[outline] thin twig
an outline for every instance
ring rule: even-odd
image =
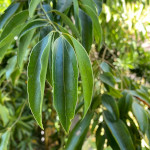
[[[60,32],[52,22],[44,9],[41,3],[40,4],[40,5],[45,15],[49,21],[49,22],[53,27],[56,31],[60,33]]]
[[[15,122],[13,123],[9,129],[11,129],[16,125],[14,124],[18,124],[17,123],[20,119],[24,109],[27,102],[26,100],[23,105],[19,115]]]
[[[134,96],[135,98],[142,102],[146,105],[149,107],[147,108],[150,108],[150,104],[149,104],[140,98],[136,96]]]

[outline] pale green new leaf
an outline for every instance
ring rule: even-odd
[[[29,13],[30,17],[32,17],[37,7],[41,0],[31,0],[29,4]]]
[[[38,43],[33,49],[30,56],[30,59],[28,67],[28,85],[27,83],[28,91],[28,96],[29,100],[30,108],[37,122],[41,128],[43,128],[42,121],[42,107],[44,92],[46,76],[47,69],[48,63],[48,59],[50,47],[50,43],[52,34],[53,33],[49,34],[39,42]]]
[[[71,124],[71,118],[72,120],[75,114],[75,108],[77,100],[77,95],[78,75],[78,71],[77,62],[73,47],[71,46],[65,38],[62,36],[55,40],[52,53],[53,53],[52,60],[53,58],[52,73],[53,80],[54,100],[54,106],[58,114],[60,121],[66,132],[68,132]]]
[[[78,63],[81,76],[83,89],[84,99],[84,116],[85,116],[91,104],[93,91],[93,75],[92,66],[90,60],[86,51],[84,48],[74,37],[67,35],[69,39],[70,38],[74,47],[74,48],[76,55]]]

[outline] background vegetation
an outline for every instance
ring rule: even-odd
[[[150,78],[150,43],[149,39],[150,35],[150,0],[81,0],[79,1],[75,0],[71,1],[49,0],[41,1],[34,12],[29,8],[28,1],[11,1],[0,0],[0,35],[1,33],[0,42],[0,150],[10,149],[11,150],[41,150],[50,149],[54,150],[61,149],[74,150],[78,149],[119,150],[146,150],[150,149],[150,92],[149,88]],[[87,52],[91,62],[92,66],[94,81],[92,100],[91,104],[85,117],[84,111],[86,103],[83,91],[82,72],[78,78],[78,99],[75,111],[75,115],[68,133],[64,130],[64,126],[54,107],[53,92],[53,86],[50,86],[51,78],[47,77],[45,84],[44,97],[42,108],[42,119],[44,130],[39,127],[31,112],[32,108],[28,103],[27,85],[28,81],[27,70],[31,51],[36,44],[52,31],[57,31],[53,37],[54,41],[58,38],[60,33],[75,47],[66,35],[71,35],[81,43]],[[29,10],[30,17],[24,14],[23,17],[14,17],[25,10]],[[7,29],[8,24],[12,26]],[[11,24],[12,19],[16,20]]]

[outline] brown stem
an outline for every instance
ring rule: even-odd
[[[136,96],[133,96],[136,98],[140,101],[144,103],[144,104],[148,106],[148,108],[150,108],[150,104],[149,104],[140,98]]]

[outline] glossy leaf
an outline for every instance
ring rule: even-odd
[[[94,3],[95,1],[97,8],[98,14],[99,16],[102,10],[102,8],[103,0],[94,0]]]
[[[106,62],[102,62],[100,65],[101,69],[105,72],[111,72],[111,68],[110,67]]]
[[[29,13],[30,17],[32,17],[37,7],[41,0],[31,0],[29,4]]]
[[[104,73],[100,75],[100,80],[104,83],[112,87],[114,87],[115,83],[116,83],[114,78],[112,74],[109,72],[104,72]]]
[[[102,40],[102,31],[101,26],[99,22],[98,16],[96,14],[90,7],[86,5],[83,5],[81,6],[84,11],[91,17],[94,28],[94,34],[96,42],[99,46],[100,47]]]
[[[71,30],[73,34],[75,34],[76,37],[80,38],[80,35],[76,27],[68,17],[64,14],[56,10],[51,11],[54,12],[58,15],[61,16],[62,19],[65,24],[68,25]]]
[[[1,140],[0,146],[0,150],[7,150],[7,146],[9,141],[10,136],[10,132],[8,129],[6,132],[2,134],[1,132],[0,135],[0,142]]]
[[[28,67],[28,85],[27,83],[28,91],[28,96],[29,100],[30,108],[37,122],[41,128],[43,128],[42,121],[42,107],[44,92],[46,76],[47,69],[48,63],[48,59],[50,47],[50,43],[52,34],[53,33],[49,34],[39,42],[38,43],[33,49],[30,56],[30,59]]]
[[[131,110],[132,106],[132,102],[133,100],[131,95],[125,91],[121,94],[123,94],[123,97],[118,100],[118,103],[120,114],[122,117],[127,116],[128,112]]]
[[[116,141],[111,132],[106,124],[106,123],[103,122],[102,124],[105,132],[105,137],[108,141],[107,144],[109,147],[110,145],[112,149],[115,150],[120,150],[120,149]]]
[[[146,133],[147,137],[149,141],[149,146],[150,144],[150,117],[148,120],[148,127]]]
[[[81,150],[83,143],[89,127],[91,120],[93,116],[93,113],[88,113],[82,121],[79,121],[69,135],[68,140],[66,145],[65,150]]]
[[[7,108],[7,107],[4,106],[0,104],[0,120],[2,120],[3,124],[3,126],[7,126],[6,125],[9,121],[9,112]]]
[[[74,14],[75,20],[75,24],[79,32],[81,31],[81,24],[79,18],[79,7],[78,0],[73,0]]]
[[[52,57],[52,48],[54,41],[54,35],[53,35],[51,40],[50,49],[48,62],[47,73],[47,74],[46,78],[50,85],[53,86],[52,75],[52,60],[53,62]]]
[[[0,63],[1,61],[5,55],[5,53],[7,50],[10,44],[7,44],[3,46],[0,48]],[[11,40],[10,43],[12,42]]]
[[[93,0],[81,0],[81,4],[83,5],[87,5],[88,6],[93,10],[95,14],[97,13],[96,10],[96,6]]]
[[[2,51],[5,52],[6,49],[7,51],[6,47],[7,47],[11,44],[14,39],[14,36],[18,35],[21,31],[23,29],[23,25],[18,25],[15,29],[11,31],[9,35],[4,38],[5,39],[0,40],[0,50],[4,48],[5,50]]]
[[[108,111],[105,111],[104,114],[104,119],[113,136],[118,144],[121,150],[135,150],[132,140],[131,136],[126,126],[123,121],[119,119],[118,121],[112,122],[109,120],[109,116]]]
[[[78,63],[81,76],[83,89],[84,99],[84,117],[87,112],[91,104],[93,91],[93,75],[92,66],[90,60],[86,51],[82,45],[74,38],[71,36],[67,37],[70,38],[74,47]]]
[[[51,12],[52,9],[50,5],[49,4],[45,4],[41,6],[43,6],[43,8],[47,14],[50,20],[53,20],[53,16]],[[46,17],[46,19],[47,19],[47,18]]]
[[[19,67],[21,67],[23,63],[24,58],[28,47],[30,43],[33,36],[35,30],[31,30],[33,31],[28,32],[21,37],[19,41],[19,46],[17,54],[17,63]]]
[[[96,132],[96,144],[97,150],[103,150],[105,141],[105,137],[106,136],[102,135],[101,136],[102,124],[100,124]]]
[[[93,34],[92,25],[92,21],[90,17],[83,11],[80,9],[79,14],[80,19],[81,23],[81,25],[82,29],[81,27],[82,35],[82,44],[88,53],[90,52],[88,51],[90,51],[93,40]]]
[[[141,100],[146,102],[146,103],[150,104],[150,99],[147,95],[142,93],[138,91],[133,90],[129,90],[129,93],[135,97],[142,99]]]
[[[148,118],[146,113],[142,106],[137,103],[138,102],[133,102],[132,106],[133,112],[139,124],[140,128],[144,135],[148,127],[147,124],[148,126]]]
[[[108,111],[109,113],[110,111],[110,115],[114,118],[112,119],[117,120],[119,119],[119,110],[117,104],[115,100],[112,96],[105,94],[103,94],[102,97],[102,102],[103,106],[105,106]]]
[[[78,70],[76,58],[73,47],[70,45],[64,37],[60,37],[54,42],[53,51],[53,58],[52,56],[53,61],[53,65],[52,69],[53,75],[53,80],[54,100],[54,105],[60,119],[60,121],[66,132],[68,132],[71,124],[71,119],[73,119],[75,112],[75,108],[77,100],[77,94],[78,74]]]
[[[15,30],[18,25],[19,27],[19,25],[24,23],[28,17],[28,11],[26,10],[21,12],[20,12],[13,16],[11,19],[4,28],[2,33],[0,39],[1,40],[8,36],[9,36],[10,33],[13,32],[14,28]]]
[[[69,34],[68,30],[64,28],[64,27],[60,25],[55,22],[53,22],[59,29],[61,32]]]
[[[0,28],[1,30],[6,23],[12,16],[17,10],[19,8],[20,4],[21,3],[15,3],[13,4],[12,4],[7,8],[3,14],[3,15],[0,16]]]
[[[47,25],[48,23],[46,20],[42,19],[35,19],[37,20],[33,20],[33,21],[28,23],[23,29],[20,34],[20,37],[27,33],[28,32],[39,27],[43,27]]]
[[[8,80],[10,76],[13,72],[15,68],[17,61],[17,56],[15,56],[11,57],[8,61],[8,63],[6,67],[7,71],[6,72],[6,77]]]
[[[61,12],[63,12],[72,5],[72,1],[74,0],[58,0],[57,3],[57,9]]]

